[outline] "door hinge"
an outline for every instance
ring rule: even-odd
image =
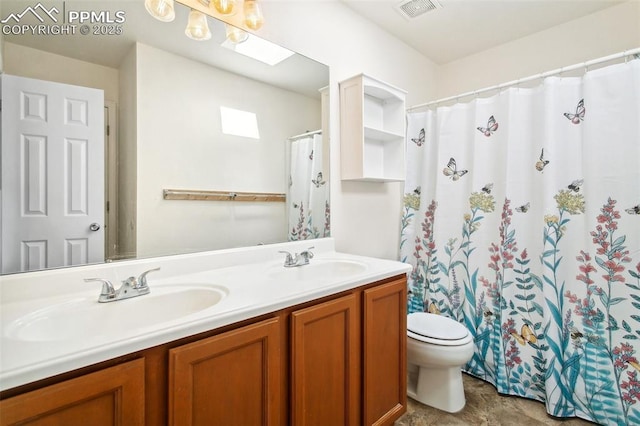
[[[110,210],[110,201],[106,201],[106,211],[109,212]]]
[[[107,125],[106,128],[106,135],[109,136],[110,136],[110,125]]]

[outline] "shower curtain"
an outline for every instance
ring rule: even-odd
[[[321,132],[296,139],[290,142],[288,188],[287,195],[288,239],[292,241],[326,237],[330,236],[330,220],[329,187],[323,169],[323,140]]]
[[[407,115],[407,167],[400,248],[401,258],[413,266],[409,282],[409,312],[424,311],[449,316],[464,324],[474,336],[475,348],[473,357],[464,370],[495,385],[499,392],[544,401],[549,414],[564,417],[576,416],[606,425],[640,424],[640,61],[636,60],[588,72],[581,78],[549,77],[534,89],[513,87],[489,98]]]

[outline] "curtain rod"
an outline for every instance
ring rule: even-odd
[[[469,96],[476,96],[481,93],[496,90],[500,90],[504,88],[539,79],[542,79],[547,77],[582,68],[587,69],[591,66],[631,56],[640,54],[640,48],[636,48],[631,50],[621,52],[607,56],[577,64],[561,68],[531,76],[484,88],[468,92],[458,95],[444,98],[413,106],[406,110],[411,111],[417,109]]]
[[[298,139],[306,137],[311,136],[322,133],[322,130],[315,130],[317,131],[312,131],[298,135],[294,136],[288,138],[289,141],[293,141]]]

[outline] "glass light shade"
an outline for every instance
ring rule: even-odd
[[[249,36],[247,32],[241,29],[231,25],[225,24],[226,39],[234,43],[241,43],[247,40]]]
[[[264,22],[264,18],[262,14],[261,7],[256,0],[245,0],[244,5],[245,24],[249,28],[254,30],[258,30],[262,26]]]
[[[210,4],[221,14],[225,15],[229,15],[235,12],[236,0],[212,0]]]
[[[175,19],[174,0],[145,0],[145,7],[148,13],[155,18],[163,22],[170,22]]]
[[[208,26],[206,15],[198,11],[192,9],[189,14],[188,22],[187,26],[185,30],[185,34],[190,38],[194,40],[201,41],[209,40],[211,37],[211,33]]]

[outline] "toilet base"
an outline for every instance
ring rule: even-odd
[[[464,407],[466,403],[462,379],[461,366],[448,368],[438,367],[434,368],[420,367],[413,365],[408,365],[408,378],[407,382],[408,386],[407,392],[408,396],[426,405],[451,413],[455,413],[461,411]]]

